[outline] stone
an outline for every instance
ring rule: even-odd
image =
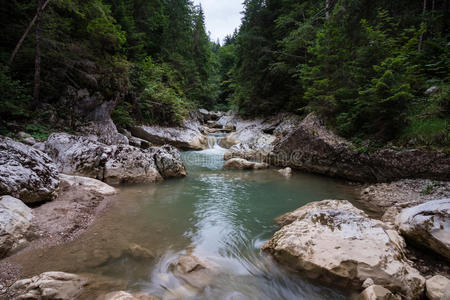
[[[425,280],[404,256],[406,244],[400,235],[391,227],[380,221],[369,218],[364,212],[354,207],[350,202],[343,200],[325,200],[310,203],[277,219],[283,227],[261,248],[265,251],[271,253],[277,261],[305,274],[309,277],[344,287],[360,288],[364,281],[371,278],[375,284],[383,286],[394,292],[399,292],[405,295],[409,299],[419,298],[424,289]]]
[[[10,196],[0,196],[0,258],[2,258],[17,250],[18,250],[27,244],[30,235],[33,216],[33,211],[20,200]]]
[[[63,174],[59,174],[60,184],[60,188],[64,189],[68,187],[75,187],[80,188],[88,192],[97,193],[104,196],[108,196],[117,194],[117,190],[113,187],[101,181],[92,178],[86,177],[76,176]]]
[[[202,289],[211,284],[214,278],[219,272],[219,267],[213,262],[207,259],[200,259],[193,255],[186,255],[179,258],[177,262],[170,265],[171,270],[175,276],[181,279],[191,286],[197,289]]]
[[[235,170],[252,170],[265,169],[269,167],[269,165],[265,163],[251,162],[241,158],[233,158],[226,161],[223,166],[224,169]]]
[[[130,137],[129,140],[129,144],[132,146],[139,147],[137,148],[147,149],[151,147],[151,144],[149,142],[139,138],[134,137]]]
[[[431,300],[450,300],[450,279],[440,275],[436,275],[426,281],[426,296]]]
[[[53,200],[57,195],[56,191],[59,185],[58,172],[56,165],[53,162],[46,154],[34,148],[6,137],[0,137],[0,195],[10,195],[20,199],[26,203],[32,203]]]
[[[368,287],[359,295],[359,300],[401,300],[401,297],[399,297],[395,296],[392,292],[382,286],[378,285],[372,285]]]
[[[156,166],[153,152],[141,149],[128,145],[106,145],[99,142],[83,136],[76,136],[63,133],[51,134],[45,144],[45,151],[53,160],[56,164],[60,172],[65,174],[83,176],[94,178],[105,182],[109,184],[132,183],[148,183],[160,181],[162,177],[159,173]]]
[[[397,217],[395,222],[398,227],[400,232],[409,240],[421,246],[429,249],[440,255],[450,261],[450,198],[446,199],[434,200],[412,207],[403,209]]]
[[[365,153],[357,151],[356,147],[348,141],[338,136],[326,128],[321,120],[315,114],[309,114],[297,127],[273,143],[273,149],[269,156],[271,164],[283,167],[288,166],[295,169],[358,181],[367,182],[383,182],[406,178],[427,178],[439,180],[450,180],[450,155],[442,151],[412,149],[399,151],[392,149],[383,149]]]
[[[87,284],[87,279],[77,275],[63,272],[46,272],[31,278],[20,280],[16,282],[10,287],[10,291],[13,295],[13,299],[37,299],[35,300],[45,299],[49,300],[51,299],[66,300],[77,299],[82,293],[84,288]]]
[[[202,150],[207,148],[207,143],[206,138],[199,129],[201,127],[198,121],[187,119],[181,127],[164,127],[155,125],[153,126],[135,126],[130,128],[131,133],[136,137],[147,141],[154,145],[162,146],[163,145],[168,144],[183,150]]]
[[[373,285],[374,285],[374,283],[372,279],[371,278],[367,278],[363,283],[362,286],[363,288],[367,288]]]
[[[137,259],[154,259],[155,256],[154,255],[150,250],[141,246],[137,244],[130,244],[128,248],[128,253],[133,257]]]
[[[292,169],[290,167],[286,167],[286,168],[278,170],[278,174],[279,173],[285,177],[291,177],[292,175]]]
[[[102,296],[99,297],[95,300],[157,300],[160,299],[149,294],[143,293],[130,293],[123,291],[115,291],[117,292],[112,292]]]
[[[430,95],[434,94],[440,90],[441,89],[437,86],[433,86],[429,88],[425,91],[425,95]]]
[[[116,126],[110,118],[109,118],[104,121],[94,121],[86,123],[78,127],[77,131],[90,138],[104,144],[109,145],[117,145],[122,144],[129,145],[129,139],[123,134],[119,133]]]
[[[187,175],[187,172],[180,154],[178,150],[172,146],[168,145],[165,145],[158,148],[153,148],[154,152],[153,153],[157,169],[164,179],[169,178],[183,177]]]
[[[36,144],[36,140],[32,137],[28,137],[26,138],[25,138],[21,141],[25,144],[32,146],[35,144]]]

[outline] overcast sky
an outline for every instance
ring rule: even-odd
[[[201,3],[201,4],[205,13],[206,21],[206,30],[211,33],[211,37],[214,41],[218,39],[218,37],[222,43],[224,37],[229,34],[233,33],[234,29],[239,27],[241,22],[241,14],[240,14],[243,10],[242,0],[194,0],[195,5]]]

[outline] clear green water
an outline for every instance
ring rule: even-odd
[[[313,283],[283,269],[258,249],[278,230],[272,219],[312,201],[327,199],[349,199],[353,197],[352,189],[340,182],[323,177],[299,173],[287,180],[274,170],[248,171],[222,171],[224,149],[217,147],[209,150],[183,153],[189,174],[186,178],[170,180],[154,185],[122,187],[120,197],[93,226],[76,240],[68,244],[46,250],[32,259],[35,263],[22,262],[28,273],[56,270],[80,273],[95,273],[125,280],[128,290],[146,292],[165,299],[344,299],[344,295],[334,289]],[[211,260],[220,267],[220,272],[204,290],[194,291],[170,272],[169,265],[185,252]],[[123,252],[133,242],[151,250],[156,256],[154,260],[136,259]]]

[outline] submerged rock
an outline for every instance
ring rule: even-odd
[[[109,146],[82,136],[75,136],[62,133],[51,135],[45,144],[45,150],[53,159],[61,172],[67,174],[85,176],[101,180],[109,184],[130,183],[146,183],[159,181],[163,179],[158,170],[158,164],[164,176],[175,176],[178,169],[179,176],[184,176],[184,166],[177,151],[168,147],[158,148],[151,148],[147,150],[141,149],[128,145],[117,145]]]
[[[202,289],[208,285],[211,284],[215,277],[218,273],[219,268],[216,264],[206,259],[201,260],[197,257],[192,255],[186,255],[179,258],[179,259],[176,263],[172,263],[170,267],[175,276],[181,279],[187,283],[191,286],[197,289]]]
[[[402,210],[396,219],[396,223],[402,235],[421,246],[428,248],[450,261],[450,199],[444,199],[431,201],[412,207]]]
[[[32,210],[24,204],[21,200],[8,196],[0,196],[0,258],[2,258],[26,245],[30,234],[31,224],[33,217]]]
[[[97,275],[87,274],[79,275],[62,272],[46,272],[35,276],[17,281],[10,287],[8,292],[11,299],[48,300],[66,300],[89,299],[94,299],[100,294],[105,294],[105,291],[116,290],[125,288],[125,282],[120,280],[115,280],[111,278]]]
[[[92,178],[77,176],[63,174],[59,174],[60,182],[60,188],[75,187],[80,188],[86,191],[91,192],[97,193],[101,195],[106,196],[117,194],[116,189],[103,182]]]
[[[123,291],[118,291],[116,292],[112,292],[99,297],[95,300],[157,300],[160,299],[149,294],[143,293],[130,293]]]
[[[265,163],[251,162],[241,158],[233,158],[226,161],[223,166],[224,169],[237,170],[252,170],[265,169],[269,167],[269,165]]]
[[[436,275],[426,281],[426,294],[429,300],[450,300],[450,279],[440,275]]]
[[[87,284],[87,279],[77,275],[63,272],[46,272],[31,278],[20,280],[14,283],[10,288],[10,293],[13,295],[13,299],[37,299],[35,300],[45,299],[49,300],[51,299],[66,300],[77,299],[81,296],[83,289]]]
[[[272,164],[279,166],[287,166],[297,169],[332,176],[340,177],[352,180],[376,182],[407,178],[428,178],[446,180],[450,180],[450,155],[440,151],[426,151],[417,149],[400,151],[389,149],[378,150],[368,153],[358,152],[354,145],[330,131],[323,124],[314,114],[310,114],[301,122],[297,128],[273,144],[273,150],[270,156]]]
[[[371,219],[362,211],[356,208],[349,201],[329,200],[310,203],[277,219],[283,227],[261,248],[270,253],[280,262],[311,277],[334,284],[359,289],[366,279],[371,278],[375,284],[384,286],[395,292],[400,292],[410,299],[418,298],[423,291],[425,280],[410,264],[404,255],[405,245],[404,241],[395,230],[380,221]]]
[[[0,195],[10,195],[20,199],[26,203],[31,203],[52,200],[57,196],[56,191],[59,184],[58,171],[55,165],[47,155],[37,149],[13,140],[9,138],[0,136]]]

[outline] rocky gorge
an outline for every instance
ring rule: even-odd
[[[120,194],[120,184],[153,184],[167,179],[187,176],[187,170],[180,155],[180,150],[199,150],[209,148],[208,133],[221,132],[226,136],[216,142],[225,149],[223,169],[242,170],[259,170],[271,167],[283,168],[279,173],[289,179],[292,172],[310,172],[357,182],[351,184],[361,193],[356,201],[328,200],[312,202],[276,219],[280,228],[261,249],[283,265],[312,279],[340,288],[348,288],[361,293],[361,299],[419,299],[426,296],[430,299],[445,299],[450,296],[449,263],[450,243],[450,156],[443,151],[385,149],[366,152],[328,130],[318,117],[311,114],[304,118],[289,114],[281,114],[265,119],[247,120],[233,112],[219,113],[202,110],[194,113],[180,127],[140,126],[117,129],[113,123],[92,122],[76,135],[65,133],[53,133],[47,140],[29,145],[4,137],[0,138],[0,253],[3,258],[34,247],[46,247],[50,244],[63,243],[74,239],[92,224],[97,214]],[[124,284],[86,274],[79,275],[56,272],[37,274],[30,278],[18,281],[18,273],[0,262],[2,273],[0,294],[15,299],[78,299],[90,288],[101,290],[97,299],[155,299],[150,295],[124,292]],[[171,267],[178,276],[192,285],[195,290],[205,288],[204,279],[221,272],[214,264],[188,255]],[[409,247],[438,256],[437,268],[426,270],[411,254]],[[147,250],[137,245],[132,252],[134,256],[149,256]]]

